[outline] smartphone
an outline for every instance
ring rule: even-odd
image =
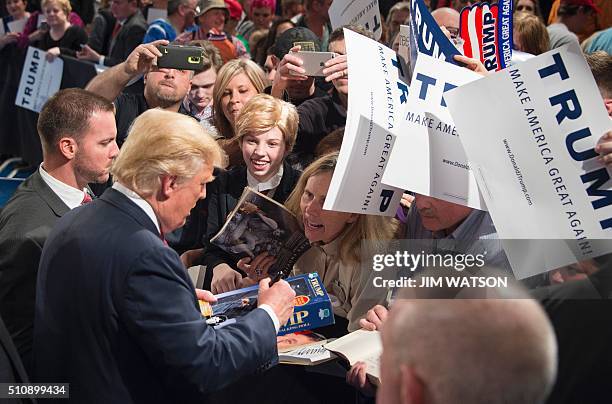
[[[47,22],[46,21],[42,21],[38,29],[42,31],[49,31],[49,26]]]
[[[325,67],[325,62],[336,57],[338,54],[331,52],[319,52],[301,51],[299,52],[291,52],[291,54],[297,57],[303,61],[302,68],[306,71],[305,75],[308,76],[318,77],[322,77],[325,75],[321,72]]]
[[[158,45],[157,47],[162,54],[162,56],[157,58],[157,66],[160,68],[170,68],[184,70],[203,70],[205,58],[203,48],[195,46],[171,45]]]

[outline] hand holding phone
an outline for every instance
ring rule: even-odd
[[[323,70],[325,67],[325,62],[336,57],[338,55],[333,52],[320,52],[300,51],[298,52],[290,52],[290,54],[302,60],[303,64],[301,67],[305,70],[305,75],[313,77],[324,77]],[[292,74],[297,74],[292,71],[289,72]]]
[[[158,45],[157,47],[162,55],[157,58],[157,66],[160,68],[169,68],[181,70],[203,70],[205,57],[203,48],[195,46],[171,45]]]

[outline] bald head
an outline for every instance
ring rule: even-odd
[[[556,343],[551,325],[540,306],[532,299],[491,299],[445,300],[424,299],[420,300],[398,300],[393,306],[383,332],[382,386],[379,392],[378,403],[503,403],[510,404],[543,402],[552,388],[556,372]]]
[[[452,28],[459,29],[460,13],[454,9],[446,7],[436,9],[431,13],[434,19],[439,26],[443,26],[448,28]]]

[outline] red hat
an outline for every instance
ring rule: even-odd
[[[592,8],[596,13],[600,13],[600,9],[595,4],[593,0],[561,0],[561,4],[563,5],[570,6],[582,6]]]
[[[240,20],[242,17],[243,10],[241,4],[236,0],[225,0],[226,5],[229,10],[230,19],[235,20]]]

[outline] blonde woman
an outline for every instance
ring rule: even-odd
[[[61,54],[65,54],[71,56],[76,57],[76,52],[81,49],[81,45],[86,44],[88,38],[86,33],[81,27],[71,24],[68,18],[71,11],[71,3],[67,0],[42,0],[41,7],[43,13],[46,18],[49,29],[35,45],[40,49],[47,51],[49,59],[53,59]]]
[[[225,64],[218,72],[213,92],[214,125],[223,139],[233,139],[235,132],[235,122],[241,110],[252,97],[263,92],[266,85],[264,72],[257,64],[249,60],[241,59],[233,59]],[[236,142],[221,140],[219,143],[229,156],[231,166],[240,164],[240,154]]]
[[[358,320],[363,317],[376,301],[382,302],[386,297],[386,289],[368,288],[366,284],[371,271],[362,271],[362,241],[372,241],[374,249],[386,240],[393,239],[397,226],[394,220],[386,217],[325,210],[323,206],[337,161],[338,153],[332,153],[319,158],[306,168],[286,203],[286,207],[297,216],[303,227],[306,235],[313,247],[301,257],[294,267],[294,274],[317,272],[323,281],[325,287],[332,300],[337,321],[336,335],[359,329]]]

